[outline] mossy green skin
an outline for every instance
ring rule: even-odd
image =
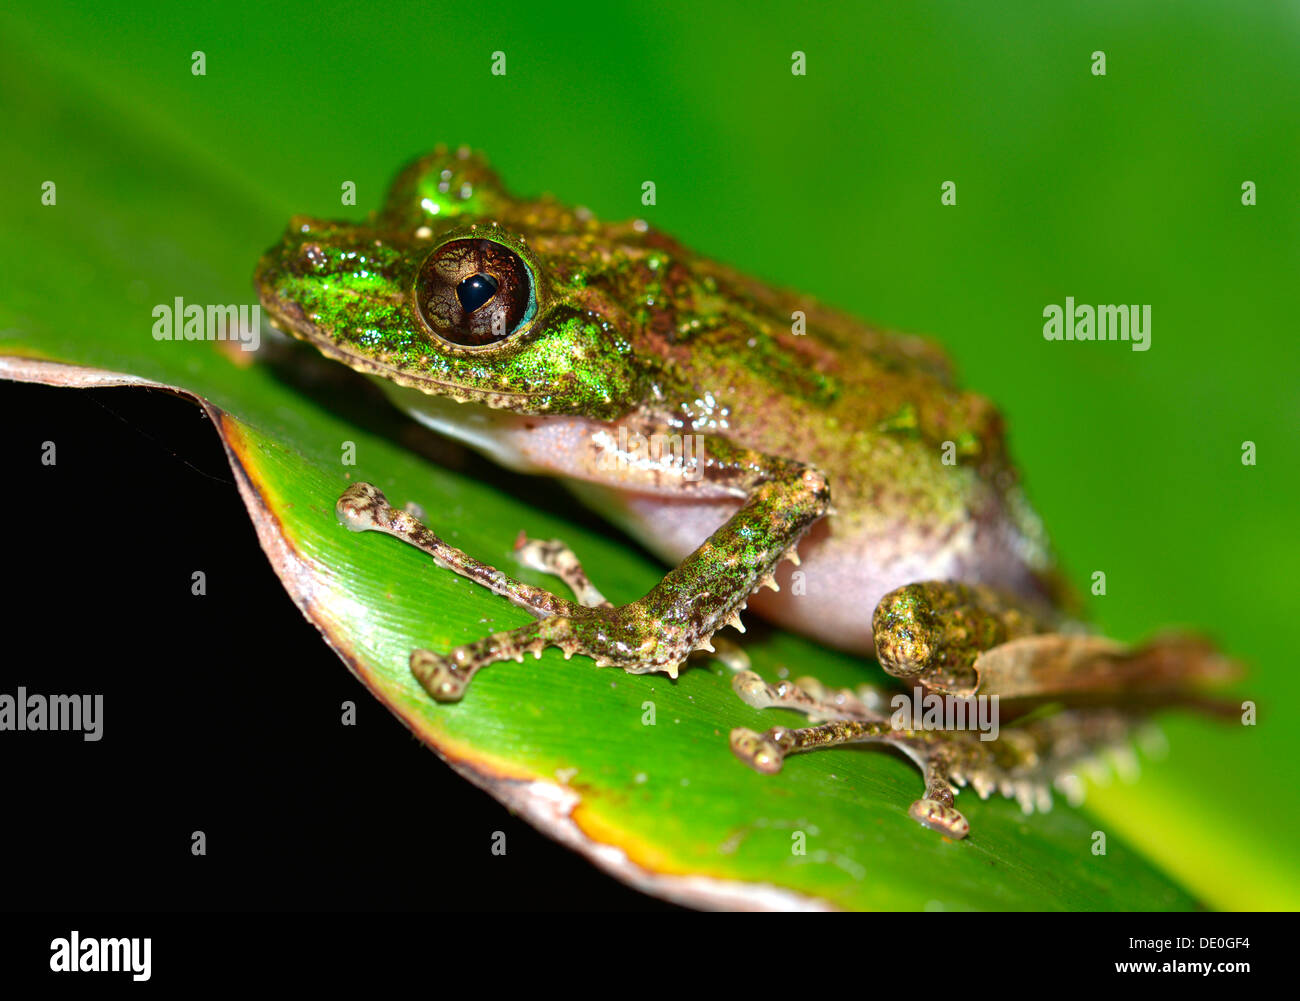
[[[1148,675],[1177,680],[1185,647],[1172,647],[1137,671],[1109,645],[1093,647],[1056,632],[1070,605],[1006,452],[1000,415],[985,399],[957,388],[941,350],[919,338],[891,334],[710,261],[640,222],[604,223],[547,197],[530,200],[510,196],[481,157],[439,149],[401,171],[382,209],[361,225],[297,217],[260,262],[254,280],[272,323],[385,384],[412,413],[514,466],[566,477],[578,492],[677,565],[648,595],[620,608],[603,600],[562,544],[527,543],[522,551],[572,585],[576,603],[522,583],[449,546],[369,484],[354,484],[338,502],[338,515],[350,528],[392,534],[534,614],[539,621],[445,653],[414,651],[411,669],[434,699],[460,699],[476,670],[552,646],[634,673],[676,671],[724,625],[740,626],[739,614],[784,561],[807,561],[807,597],[755,598],[767,616],[843,647],[877,653],[887,670],[941,692],[993,694],[1000,678],[1019,696],[1097,686],[1128,690]],[[1031,728],[984,746],[968,734],[912,733],[895,737],[927,772],[927,794],[912,810],[916,820],[955,836],[964,836],[966,821],[953,808],[951,778],[1041,801],[1041,786],[1099,735],[1113,736],[1119,716],[1081,713],[1064,724]],[[788,751],[882,737],[881,720],[865,710],[818,729],[732,733],[732,749],[753,767],[771,771]],[[627,432],[702,437],[703,453],[646,462],[621,442]],[[1085,684],[1061,684],[1076,669]]]
[[[1025,502],[1005,448],[1001,416],[986,399],[955,387],[943,351],[924,339],[883,332],[799,294],[778,290],[695,253],[640,222],[604,223],[547,197],[531,200],[512,197],[480,156],[440,150],[411,164],[397,177],[382,210],[362,225],[294,218],[279,245],[264,255],[254,280],[273,322],[356,369],[422,392],[523,414],[580,416],[608,422],[636,414],[639,427],[705,435],[712,463],[724,442],[761,455],[792,459],[823,471],[832,485],[836,513],[823,530],[842,538],[869,539],[875,561],[883,565],[925,546],[937,547],[976,528],[997,557],[985,560],[985,582],[1028,597],[1056,601],[1063,597],[1039,523]],[[421,265],[439,245],[469,237],[490,238],[520,255],[533,279],[536,304],[529,320],[507,338],[489,347],[459,347],[436,336],[422,317],[413,293]],[[794,332],[799,313],[805,333]]]

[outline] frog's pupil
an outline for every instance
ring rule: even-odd
[[[498,290],[498,282],[493,276],[483,273],[478,273],[464,279],[457,286],[457,295],[466,313],[472,313],[486,303],[491,300]]]

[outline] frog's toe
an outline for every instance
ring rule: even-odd
[[[356,532],[372,530],[379,526],[382,513],[389,508],[387,498],[379,489],[368,483],[358,482],[349,487],[339,498],[336,503],[336,512],[339,520],[350,530]]]
[[[410,668],[412,673],[431,697],[440,702],[455,702],[462,698],[469,684],[469,677],[456,666],[449,658],[427,650],[414,650],[410,657]]]
[[[784,753],[769,732],[760,734],[746,728],[735,728],[730,733],[730,746],[735,756],[762,774],[777,774],[782,768]]]
[[[748,705],[756,709],[765,709],[771,707],[771,702],[767,696],[767,684],[758,674],[752,671],[746,670],[732,677],[732,687],[738,697]],[[735,741],[735,734],[742,731],[734,731],[733,736],[733,748]]]
[[[953,807],[933,799],[919,799],[911,804],[908,811],[910,816],[924,826],[956,840],[964,839],[970,832],[970,824],[963,815]]]

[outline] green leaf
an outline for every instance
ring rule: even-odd
[[[527,615],[390,539],[349,533],[335,520],[332,503],[348,482],[337,460],[341,440],[356,441],[361,462],[349,472],[426,506],[450,541],[483,558],[508,567],[516,525],[537,535],[570,539],[613,601],[631,600],[652,585],[659,570],[645,558],[583,524],[519,502],[507,484],[481,482],[426,463],[381,438],[339,421],[286,389],[269,386],[249,417],[276,427],[274,435],[204,402],[226,445],[261,543],[293,598],[367,687],[452,766],[549,834],[645,891],[701,906],[911,909],[1038,908],[1190,908],[1194,901],[1116,838],[1103,859],[1091,855],[1093,822],[1065,807],[1028,820],[1007,800],[961,803],[979,834],[956,844],[918,827],[905,811],[921,789],[915,768],[887,753],[858,749],[793,758],[777,778],[761,777],[731,758],[726,735],[734,725],[765,726],[795,717],[779,710],[757,715],[731,693],[728,671],[716,662],[686,670],[677,682],[658,676],[632,677],[549,651],[539,660],[496,665],[479,675],[464,702],[446,707],[431,701],[406,669],[414,647],[444,649],[526,621]],[[865,666],[793,636],[765,631],[744,647],[763,675],[811,670],[833,685],[861,682]],[[80,386],[121,384],[122,376],[44,361],[0,357],[0,373],[11,378]],[[192,383],[202,384],[207,367],[230,364],[204,344],[182,351]],[[311,417],[301,438],[273,417],[281,407],[299,408]],[[794,833],[806,834],[807,855],[792,854]],[[647,701],[655,706],[656,725],[641,724]],[[544,585],[544,576],[520,569],[518,575]]]

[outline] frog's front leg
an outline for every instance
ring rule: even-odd
[[[515,543],[516,557],[530,568],[559,577],[574,594],[580,604],[586,607],[614,607],[591,582],[577,557],[569,547],[559,540],[543,541],[529,538],[521,531]],[[695,656],[716,658],[734,671],[747,671],[750,667],[749,657],[737,643],[720,636],[713,636],[707,645],[698,646]]]
[[[556,576],[573,592],[579,603],[585,607],[612,607],[612,605],[591,582],[575,553],[560,540],[542,540],[530,539],[521,531],[515,542],[516,558],[530,568]]]
[[[382,531],[424,550],[439,564],[483,585],[541,620],[458,648],[447,655],[415,650],[410,667],[425,689],[440,702],[459,699],[475,673],[488,664],[558,647],[569,657],[578,652],[593,657],[599,666],[618,666],[631,673],[663,672],[675,678],[681,664],[697,649],[710,649],[710,636],[725,624],[739,625],[738,614],[757,587],[769,582],[777,562],[791,555],[802,534],[828,509],[829,491],[823,475],[810,467],[721,445],[713,479],[727,478],[731,489],[746,496],[743,505],[729,520],[642,599],[620,607],[574,603],[518,581],[446,544],[408,513],[391,508],[381,492],[369,484],[354,484],[338,501],[339,518],[354,531]]]
[[[869,685],[860,685],[856,692],[845,689],[829,689],[816,679],[809,677],[769,684],[751,670],[744,670],[732,678],[733,691],[747,704],[756,709],[785,708],[804,713],[813,721],[858,719],[863,720],[884,718],[879,714],[885,703],[885,694]]]

